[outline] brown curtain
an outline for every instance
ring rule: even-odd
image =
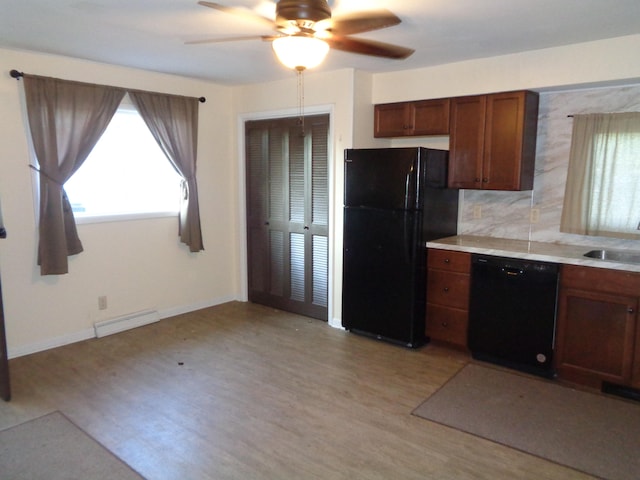
[[[68,256],[79,253],[83,250],[77,231],[71,207],[64,191],[63,185],[83,163],[102,134],[116,111],[125,92],[121,89],[24,74],[24,84],[28,119],[33,143],[39,166],[40,178],[40,203],[38,261],[43,275],[68,273]]]
[[[199,101],[195,98],[135,91],[129,91],[130,97],[158,143],[171,163],[183,179],[183,193],[179,222],[179,233],[181,241],[189,246],[191,252],[196,252],[204,250],[201,231],[196,175],[197,137],[198,131],[198,107]]]

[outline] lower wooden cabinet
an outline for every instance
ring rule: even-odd
[[[433,249],[429,249],[428,254],[427,287],[427,297],[425,331],[427,336],[433,340],[444,342],[456,347],[467,348],[468,305],[469,299],[471,257],[470,253]]]
[[[640,274],[636,273],[569,265],[562,267],[557,324],[556,365],[559,377],[574,382],[599,388],[603,381],[625,386],[640,387],[640,333],[637,314],[640,295]]]

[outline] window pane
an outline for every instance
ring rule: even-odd
[[[560,231],[577,234],[627,238],[640,238],[640,163],[637,158],[640,147],[640,113],[634,112],[612,113],[575,115],[572,136],[568,173],[560,227]]]
[[[179,209],[180,183],[181,179],[157,144],[138,112],[131,107],[121,107],[114,116],[107,129],[83,165],[64,185],[75,215],[79,218],[97,216],[166,212],[177,213]]]
[[[610,232],[633,233],[637,231],[640,220],[640,163],[637,159],[637,153],[640,149],[640,134],[634,133],[621,133],[616,135],[612,134],[605,134],[597,135],[594,142],[596,152],[592,184],[589,217],[589,226],[603,232]]]

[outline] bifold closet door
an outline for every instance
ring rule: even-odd
[[[328,314],[328,141],[329,115],[305,116],[303,129],[298,118],[251,121],[245,124],[246,154],[248,265],[249,301],[259,303],[325,320]]]

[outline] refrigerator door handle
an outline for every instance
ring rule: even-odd
[[[413,235],[413,224],[410,213],[406,209],[403,213],[404,247],[404,254],[406,263],[409,264],[412,262],[412,254],[413,246],[412,244],[414,240]]]
[[[406,173],[405,186],[404,205],[404,209],[407,210],[411,208],[409,204],[410,200],[410,194],[411,180],[413,172],[413,165],[407,174]]]

